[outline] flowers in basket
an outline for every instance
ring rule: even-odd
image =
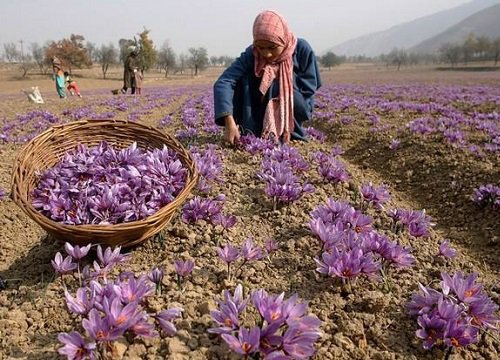
[[[125,149],[115,149],[104,140],[97,146],[91,147],[81,144],[73,151],[66,153],[58,164],[38,174],[39,181],[32,193],[32,206],[49,218],[60,223],[73,225],[90,224],[106,225],[129,222],[143,219],[155,213],[161,208],[173,201],[186,185],[188,172],[181,162],[176,152],[166,146],[150,151],[141,150],[135,142]]]

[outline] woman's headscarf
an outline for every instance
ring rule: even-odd
[[[286,143],[290,140],[290,135],[294,127],[293,104],[293,61],[292,56],[296,48],[297,40],[295,36],[289,29],[286,20],[280,15],[273,11],[264,11],[257,16],[254,22],[253,29],[253,35],[254,41],[263,40],[269,41],[285,48],[280,56],[272,62],[261,56],[254,46],[253,52],[255,59],[255,75],[262,78],[259,90],[264,96],[275,78],[279,78],[279,98],[270,100],[267,106],[265,113],[263,126],[262,137],[266,137],[273,133],[279,138],[282,134]]]

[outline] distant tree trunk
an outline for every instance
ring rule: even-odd
[[[109,64],[105,63],[107,64],[102,64],[101,68],[102,68],[103,75],[103,79],[106,79],[106,75],[109,67]]]

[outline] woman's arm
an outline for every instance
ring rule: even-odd
[[[295,78],[294,91],[294,114],[296,119],[299,123],[311,119],[314,106],[314,95],[321,85],[321,79],[316,57],[310,45],[303,39],[298,39],[296,54],[296,61],[294,65]]]
[[[252,48],[248,47],[221,75],[214,85],[214,103],[215,121],[217,125],[226,126],[226,119],[229,115],[233,116],[233,97],[237,82],[244,76],[253,71],[253,57]]]

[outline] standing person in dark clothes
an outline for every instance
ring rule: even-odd
[[[136,61],[138,53],[134,48],[125,60],[124,65],[124,84],[121,90],[122,94],[126,94],[128,88],[131,88],[131,93],[135,95],[135,73],[137,69]]]
[[[225,127],[224,139],[231,144],[238,142],[240,135],[252,133],[256,136],[279,139],[284,142],[294,139],[305,140],[306,136],[301,126],[302,122],[311,119],[314,103],[314,96],[321,83],[319,71],[315,55],[310,45],[303,39],[297,39],[289,29],[286,20],[275,11],[264,11],[256,17],[253,27],[253,44],[247,48],[219,78],[214,85],[215,123]]]

